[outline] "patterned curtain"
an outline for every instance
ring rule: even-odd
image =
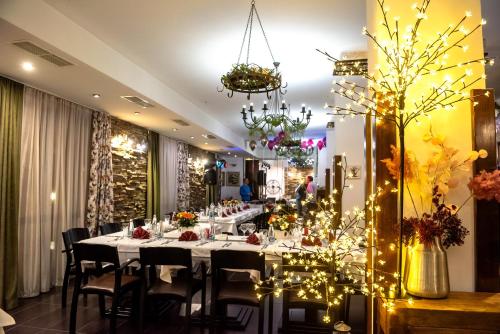
[[[91,153],[88,196],[87,215],[87,223],[93,235],[97,235],[99,224],[112,223],[114,210],[113,199],[113,183],[112,162],[111,139],[111,121],[109,115],[104,112],[94,111],[92,117],[92,130]]]
[[[177,184],[177,206],[178,210],[187,210],[189,207],[189,179],[188,156],[189,155],[188,148],[188,144],[182,142],[178,142],[177,145],[178,153]]]

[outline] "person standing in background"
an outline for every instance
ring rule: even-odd
[[[302,204],[302,200],[303,202],[306,198],[307,178],[306,179],[306,183],[300,183],[296,189],[295,192],[296,203],[297,213],[300,216],[302,216],[302,210],[303,212]]]
[[[251,189],[249,185],[249,180],[248,178],[244,178],[243,183],[240,187],[240,194],[242,201],[247,202],[249,202],[251,199],[252,193]]]
[[[307,176],[307,189],[306,187],[307,194],[309,199],[310,197],[310,201],[315,203],[317,199],[317,184],[313,181],[313,177],[311,176]]]

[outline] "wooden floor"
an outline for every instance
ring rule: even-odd
[[[60,288],[55,288],[51,292],[43,294],[37,297],[26,299],[21,299],[18,307],[9,311],[16,321],[16,325],[6,328],[6,333],[11,334],[67,333],[69,326],[69,318],[71,295],[70,290],[67,309],[61,308],[60,293]],[[86,307],[80,302],[78,311],[77,324],[77,333],[95,334],[108,333],[109,321],[99,316],[97,298],[89,295]],[[174,306],[162,319],[146,320],[144,333],[174,333],[179,334],[184,332],[182,320],[178,315],[180,311],[180,306]],[[354,300],[351,309],[351,326],[355,329],[352,333],[363,333],[362,314],[362,302]],[[123,318],[117,320],[117,333],[138,333],[133,320]],[[225,330],[224,333],[257,333],[257,312],[254,312],[245,331],[233,331]],[[275,300],[273,333],[278,333],[282,311],[280,300]],[[201,333],[200,328],[194,326],[190,333]],[[194,303],[199,302],[199,293],[194,298]],[[239,309],[235,308],[229,309],[229,313],[235,312]],[[204,333],[209,333],[207,328]],[[267,316],[266,318],[266,329],[267,327]]]

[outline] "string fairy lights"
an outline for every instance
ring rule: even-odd
[[[466,25],[471,21],[472,13],[468,10],[456,24],[451,24],[427,39],[420,31],[423,24],[428,18],[428,11],[431,0],[424,0],[411,6],[416,18],[413,24],[402,28],[400,24],[400,18],[396,16],[391,19],[388,14],[390,9],[383,0],[377,0],[378,8],[383,15],[380,23],[383,27],[381,35],[372,33],[365,27],[362,32],[369,40],[380,56],[384,63],[375,65],[373,72],[361,74],[367,81],[366,87],[343,78],[333,82],[331,92],[339,95],[350,101],[343,106],[324,106],[332,109],[334,114],[342,117],[373,116],[377,122],[384,120],[394,123],[399,133],[399,142],[400,156],[404,156],[405,146],[405,128],[414,122],[417,126],[424,117],[430,118],[433,111],[454,111],[458,103],[465,101],[472,101],[478,96],[471,96],[469,92],[475,84],[485,79],[485,75],[474,75],[473,65],[494,65],[494,60],[486,57],[453,62],[450,55],[460,50],[467,54],[470,48],[466,41],[487,22],[483,19],[469,29]],[[399,179],[399,220],[401,225],[403,219],[404,187],[404,178]],[[400,234],[398,264],[398,271],[402,273],[402,247]],[[317,50],[334,62],[339,60],[326,52]],[[398,276],[398,296],[401,297],[401,275]],[[359,72],[354,62],[350,72],[355,73]],[[400,167],[402,176],[405,166],[402,160]]]
[[[394,192],[388,180],[384,188],[380,187],[368,197],[362,208],[356,207],[341,213],[337,204],[342,201],[343,193],[351,188],[348,177],[347,160],[344,154],[343,160],[338,163],[343,172],[343,178],[340,188],[333,190],[332,195],[318,203],[318,209],[309,212],[309,217],[304,223],[304,228],[309,232],[303,238],[301,243],[292,246],[282,245],[286,250],[282,255],[283,261],[282,270],[265,281],[259,281],[255,286],[258,298],[262,298],[267,294],[273,294],[278,298],[285,290],[295,294],[299,298],[305,300],[318,300],[328,308],[322,321],[329,323],[334,319],[333,311],[341,305],[348,294],[358,293],[373,297],[377,296],[381,298],[389,311],[393,309],[397,274],[384,271],[384,255],[378,248],[380,244],[368,245],[368,240],[375,231],[375,213],[381,210],[378,201]],[[378,267],[368,268],[367,253],[368,246],[372,248]],[[274,270],[278,269],[278,265],[274,264]],[[301,270],[295,270],[299,266]]]

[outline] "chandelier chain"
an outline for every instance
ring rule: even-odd
[[[243,38],[241,45],[237,62],[239,64],[242,56],[245,43],[248,34],[248,40],[246,60],[246,64],[248,65],[249,61],[251,44],[251,40],[253,27],[254,14],[255,14],[264,38],[266,45],[271,57],[274,65],[276,62],[273,54],[266,34],[256,7],[255,4],[255,0],[251,0],[251,9],[248,17],[246,26]]]

